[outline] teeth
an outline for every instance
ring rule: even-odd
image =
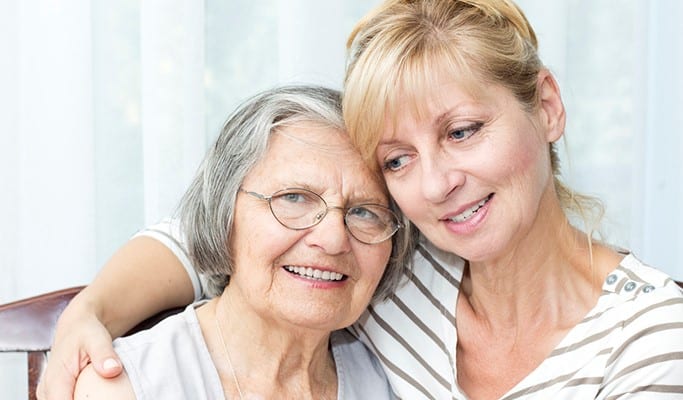
[[[450,220],[454,221],[455,222],[464,222],[477,212],[479,208],[480,208],[489,200],[489,196],[478,203],[474,205],[470,208],[457,215],[450,218]]]
[[[305,277],[310,278],[327,281],[340,281],[344,276],[343,274],[335,272],[325,271],[314,269],[309,267],[289,266],[290,265],[283,267],[288,271]]]

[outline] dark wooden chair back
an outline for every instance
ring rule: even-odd
[[[0,352],[26,353],[28,365],[28,400],[36,400],[36,388],[40,377],[47,363],[47,353],[51,346],[58,317],[72,298],[78,294],[84,287],[79,286],[48,293],[2,305],[0,305]],[[182,308],[177,308],[160,313],[139,324],[125,335],[130,335],[140,330],[149,328],[165,317],[179,312]]]

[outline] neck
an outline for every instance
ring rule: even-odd
[[[599,268],[592,256],[606,250],[601,246],[590,246],[588,236],[570,225],[558,203],[551,201],[549,206],[541,207],[537,220],[527,233],[505,252],[497,257],[470,263],[463,278],[462,293],[475,317],[495,329],[509,329],[513,327],[539,325],[539,329],[548,324],[574,326],[597,301],[602,283],[607,271]]]
[[[328,349],[329,332],[303,329],[277,323],[259,317],[256,313],[239,301],[231,299],[227,288],[223,295],[200,308],[198,314],[204,335],[225,389],[232,388],[230,392],[235,396],[239,394],[238,385],[244,394],[257,394],[266,398],[280,397],[284,394],[292,394],[287,398],[325,398],[320,393],[332,393],[331,399],[336,396],[336,373],[334,362]],[[229,355],[229,363],[226,357],[226,350]],[[215,329],[216,322],[221,329]],[[220,334],[224,335],[221,342]]]

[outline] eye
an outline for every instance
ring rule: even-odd
[[[465,127],[456,129],[449,131],[448,136],[452,139],[456,141],[463,141],[468,139],[475,134],[480,130],[483,124],[481,123],[475,123]]]
[[[407,155],[403,155],[398,157],[392,158],[388,160],[383,163],[383,170],[392,171],[396,171],[400,169],[409,161],[411,157]]]
[[[277,196],[278,199],[284,201],[295,203],[304,201],[304,195],[301,193],[293,192],[289,192],[291,193],[285,193]]]
[[[365,220],[376,220],[380,217],[368,207],[364,206],[355,206],[357,207],[349,208],[348,215],[354,218]]]
[[[315,204],[321,202],[318,196],[311,192],[306,191],[302,190],[293,190],[291,191],[283,192],[278,194],[274,196],[273,200],[280,202],[296,204]]]

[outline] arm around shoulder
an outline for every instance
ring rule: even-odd
[[[105,265],[94,281],[73,299],[58,321],[49,362],[38,388],[38,398],[42,400],[71,397],[75,380],[82,368],[90,361],[96,365],[97,370],[101,375],[111,377],[118,375],[121,370],[111,344],[112,337],[118,337],[146,318],[158,312],[190,303],[194,296],[193,286],[185,267],[172,250],[163,243],[151,237],[138,236],[125,243]]]
[[[102,321],[114,337],[118,337],[144,319],[161,311],[190,304],[194,297],[193,286],[185,267],[171,249],[159,241],[150,237],[140,236],[132,239],[119,249],[105,265],[91,285],[87,289],[87,302],[91,303]]]

